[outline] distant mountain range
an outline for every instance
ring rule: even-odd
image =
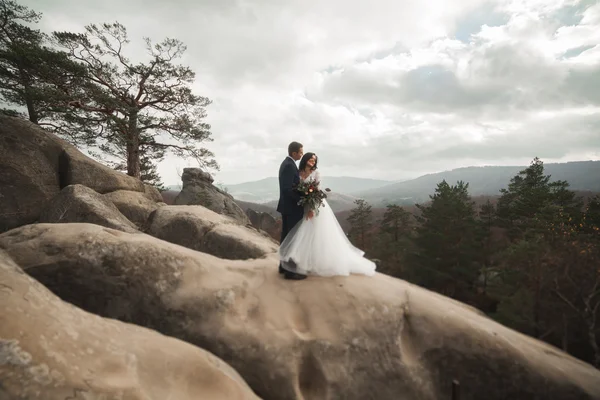
[[[245,201],[260,203],[265,203],[277,201],[279,197],[279,187],[278,178],[274,177],[271,177],[256,181],[230,185],[223,185],[226,189],[235,199]],[[323,186],[330,188],[339,195],[343,194],[348,195],[360,191],[380,188],[395,183],[392,181],[346,177],[326,177],[322,177]]]
[[[453,184],[461,180],[468,183],[471,196],[498,196],[500,190],[507,187],[511,179],[527,166],[487,166],[485,167],[468,167],[430,174],[402,182],[348,177],[323,177],[323,185],[332,189],[328,196],[328,201],[335,212],[341,212],[353,208],[355,199],[362,198],[376,208],[392,203],[403,205],[410,205],[428,201],[438,183],[445,179],[448,183]],[[552,180],[568,180],[571,190],[594,192],[600,192],[600,161],[583,161],[581,162],[555,163],[544,164],[545,173],[551,175]],[[257,181],[225,186],[228,192],[240,203],[259,203],[265,211],[275,209],[279,195],[278,180],[274,176]],[[180,186],[170,186],[174,190],[180,190]]]
[[[376,208],[391,203],[408,205],[427,201],[439,182],[445,179],[451,185],[461,180],[468,183],[471,196],[492,196],[499,195],[500,190],[508,187],[511,178],[518,174],[525,166],[489,166],[485,167],[466,167],[422,176],[418,178],[385,186],[380,188],[363,190],[352,195],[365,199]],[[578,162],[544,164],[545,174],[551,176],[551,180],[565,180],[569,182],[571,190],[583,191],[600,192],[600,161],[584,161]]]

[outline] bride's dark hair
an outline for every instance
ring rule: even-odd
[[[310,169],[313,171],[317,169],[317,166],[318,158],[315,153],[314,153],[309,152],[304,154],[299,164],[299,170],[302,171],[306,168],[308,160],[315,156],[315,163],[313,167]]]

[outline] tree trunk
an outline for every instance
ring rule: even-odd
[[[34,103],[31,92],[31,87],[29,78],[23,69],[19,68],[19,72],[24,88],[24,98],[28,112],[28,116],[30,121],[38,125],[39,119]]]
[[[598,368],[600,368],[600,349],[597,342],[596,333],[596,325],[594,319],[590,317],[587,322],[588,334],[589,343],[592,348],[594,356],[593,361],[593,365]]]
[[[137,127],[138,110],[132,110],[129,115],[129,123],[127,135],[127,174],[139,179],[141,178],[140,157],[140,139]]]
[[[569,341],[569,337],[568,332],[569,334],[569,328],[568,317],[564,312],[563,315],[563,324],[562,345],[562,350],[566,352],[568,352]]]
[[[28,91],[26,88],[26,103],[28,111],[29,120],[33,123],[38,124],[39,120],[37,113],[34,106],[33,101],[31,97],[27,92]]]
[[[534,301],[533,308],[533,335],[535,338],[539,338],[541,333],[540,326],[541,302],[541,264],[539,259],[535,261],[536,265],[536,276],[534,277],[535,281]]]

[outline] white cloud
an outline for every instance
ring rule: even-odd
[[[142,36],[160,40],[166,36],[181,38],[189,47],[184,61],[198,73],[197,92],[214,100],[208,110],[208,121],[213,127],[214,142],[210,144],[222,167],[215,179],[231,184],[275,175],[289,141],[298,140],[319,155],[323,174],[401,179],[442,169],[469,165],[526,163],[536,155],[547,161],[600,158],[600,140],[596,139],[600,110],[600,3],[586,0],[455,0],[399,1],[297,0],[218,0],[166,2],[137,0],[128,2],[106,1],[28,0],[23,3],[44,13],[43,27],[47,30],[79,30],[84,24],[118,20],[129,28],[132,57],[142,57]],[[177,183],[176,169],[189,165],[188,161],[169,158],[159,167],[166,183]]]

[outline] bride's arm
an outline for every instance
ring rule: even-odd
[[[320,171],[316,170],[315,173],[315,180],[319,182],[319,189],[322,190],[329,192],[332,190],[328,188],[327,187],[326,189],[322,183],[321,177],[320,175]]]
[[[315,170],[314,173],[314,180],[318,182],[319,182],[319,187],[321,187],[321,179],[320,172],[319,170]]]

